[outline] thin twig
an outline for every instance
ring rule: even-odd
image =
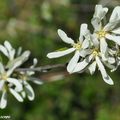
[[[49,70],[57,68],[62,68],[66,67],[66,64],[56,64],[54,65],[50,65],[42,66],[34,68],[17,68],[16,70],[17,72],[24,71],[22,72],[30,71],[43,72],[47,72]]]

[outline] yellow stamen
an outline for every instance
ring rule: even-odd
[[[93,56],[98,56],[99,54],[98,50],[93,50],[93,54],[92,52]]]
[[[78,43],[74,43],[73,47],[77,49],[75,50],[80,50],[81,49],[81,45],[78,41]]]
[[[7,73],[2,73],[4,74],[1,74],[0,78],[3,80],[7,80],[8,76],[7,77]]]
[[[98,38],[104,38],[107,33],[106,31],[102,30],[101,30],[97,32]]]

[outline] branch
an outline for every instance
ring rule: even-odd
[[[52,69],[59,68],[65,68],[67,63],[66,64],[62,64],[48,65],[34,68],[17,68],[16,70],[17,72],[24,71],[22,72],[31,71],[42,72],[46,72]]]

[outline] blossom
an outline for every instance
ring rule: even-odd
[[[0,50],[8,59],[8,61],[6,65],[4,65],[1,61],[0,64],[0,90],[2,93],[1,99],[0,102],[0,108],[2,109],[6,107],[7,105],[7,93],[10,92],[19,102],[23,102],[23,99],[21,95],[20,94],[20,93],[23,89],[23,87],[21,83],[18,79],[17,77],[13,77],[13,73],[14,73],[16,68],[20,67],[24,62],[28,60],[30,53],[30,51],[27,51],[23,52],[19,57],[18,55],[15,59],[16,52],[14,48],[12,48],[11,44],[7,41],[5,41],[4,43],[4,47],[3,45],[0,45]]]
[[[35,73],[34,71],[24,71],[26,72],[22,71],[20,72],[20,76],[19,80],[23,86],[23,91],[21,93],[23,98],[25,98],[27,96],[30,101],[34,100],[35,96],[35,95],[34,91],[32,87],[29,83],[30,80],[32,82],[39,85],[43,84],[43,83],[40,79],[32,77]],[[33,60],[33,65],[29,67],[31,68],[34,68],[35,67],[37,63],[37,59],[35,57]]]
[[[21,96],[18,94],[20,93],[17,93],[19,92],[22,91],[23,87],[22,89],[22,84],[15,78],[11,77],[11,75],[16,67],[17,65],[17,63],[14,64],[14,66],[7,70],[6,71],[2,63],[0,61],[0,91],[2,91],[2,96],[0,102],[0,108],[2,109],[6,107],[7,103],[7,91],[9,91],[12,95],[13,93],[13,95],[19,102],[23,102],[23,100]],[[17,91],[16,91],[12,88],[15,87],[17,88],[18,92]]]
[[[109,55],[107,58],[107,62],[104,62],[103,58],[102,60],[102,54],[99,47],[99,42],[97,45],[97,42],[94,41],[97,40],[93,37],[91,41],[93,40],[94,42],[92,46],[90,47],[89,52],[90,50],[89,55],[86,56],[82,61],[78,62],[76,66],[73,71],[73,73],[78,72],[85,71],[87,69],[89,70],[91,74],[94,74],[95,70],[96,72],[96,68],[97,66],[100,71],[103,79],[106,83],[107,83],[111,85],[112,85],[114,84],[112,79],[111,78],[107,73],[104,66],[111,67],[109,66],[115,62],[115,59],[111,56]],[[94,44],[95,42],[96,44]]]
[[[105,17],[108,11],[108,8],[104,7],[101,6],[103,5],[96,5],[95,10],[95,12],[91,21],[92,24],[94,28],[94,35],[98,38],[98,42],[100,42],[100,50],[103,54],[103,56],[104,60],[108,60],[104,58],[107,56],[108,44],[108,40],[112,41],[116,44],[120,45],[120,27],[117,27],[117,26],[120,22],[120,6],[115,7],[111,15],[108,23],[107,24],[103,24],[104,22]]]
[[[72,38],[71,40],[70,36],[69,38],[65,32],[59,29],[58,30],[58,34],[59,36],[62,40],[64,42],[71,45],[73,47],[66,49],[68,50],[57,51],[49,53],[47,55],[48,58],[56,58],[64,56],[73,52],[75,52],[74,56],[72,57],[67,66],[67,71],[70,73],[72,73],[73,69],[76,65],[80,57],[85,57],[87,52],[88,52],[87,49],[89,46],[89,40],[88,38],[89,32],[87,28],[87,24],[82,24],[80,30],[80,34],[79,39],[76,44],[73,40]]]

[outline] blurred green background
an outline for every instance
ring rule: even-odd
[[[68,75],[65,69],[59,69],[53,70],[47,73],[42,74],[38,73],[39,77],[45,81],[47,81],[45,85],[39,86],[32,84],[35,91],[36,96],[35,101],[31,102],[26,99],[24,103],[20,103],[11,95],[8,96],[8,105],[6,109],[0,111],[0,115],[10,115],[12,120],[120,120],[120,74],[119,70],[114,73],[109,73],[115,82],[115,86],[109,86],[102,80],[101,76],[97,71],[94,76],[92,76],[86,73],[82,74],[78,74]],[[31,57],[26,66],[32,62],[32,58],[37,57],[39,61],[38,66],[42,65],[53,64],[64,63],[69,60],[70,56],[65,57],[51,60],[45,57],[47,53],[56,49],[66,46],[66,44],[61,41],[57,34],[57,29],[60,28],[64,30],[68,35],[76,40],[78,38],[80,25],[82,23],[88,23],[91,30],[92,30],[92,26],[90,25],[90,21],[92,17],[94,10],[94,6],[99,3],[108,6],[112,9],[117,5],[120,5],[120,0],[100,0],[102,1],[94,0],[0,0],[0,43],[4,43],[4,40],[9,40],[15,48],[22,46],[24,50],[28,49],[32,51]],[[52,81],[56,79],[58,81]]]

